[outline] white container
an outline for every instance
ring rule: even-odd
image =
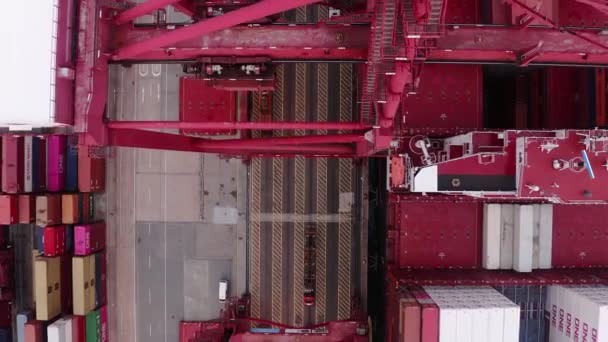
[[[513,245],[513,269],[519,272],[532,272],[533,250],[534,213],[532,205],[519,205],[515,207],[515,219]]]
[[[492,270],[500,268],[501,236],[501,204],[485,204],[484,207],[483,241],[483,257],[482,262],[483,268]]]

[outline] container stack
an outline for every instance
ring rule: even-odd
[[[0,223],[2,227],[2,249],[0,254],[0,328],[11,332],[11,306],[14,261],[10,257],[9,238],[8,230],[32,230],[27,233],[34,237],[32,255],[33,307],[20,308],[16,318],[16,342],[62,341],[102,341],[102,337],[108,335],[101,333],[105,315],[105,223],[95,220],[94,192],[103,192],[105,185],[105,159],[91,156],[87,147],[78,146],[74,137],[56,135],[45,137],[4,135],[2,139],[2,193],[0,197]],[[5,334],[0,330],[0,342]],[[85,331],[86,327],[91,327],[90,333]],[[3,304],[6,298],[8,304]]]
[[[530,272],[535,269],[551,269],[552,263],[553,208],[551,204],[532,204],[528,205],[506,204],[484,204],[483,233],[483,246],[482,263],[484,268],[492,270],[500,269],[507,270],[512,269],[519,272]]]
[[[549,286],[545,310],[550,313],[549,332],[549,342],[584,341],[608,342],[608,286],[602,285],[577,285],[557,286]]]
[[[477,341],[481,342],[490,341],[519,342],[520,308],[492,287],[442,286],[430,286],[423,288],[432,301],[439,309],[438,325],[439,341],[446,342]]]

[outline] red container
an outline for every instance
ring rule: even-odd
[[[54,135],[48,138],[47,147],[47,187],[49,191],[63,191],[65,184],[65,166],[66,136]]]
[[[73,308],[72,301],[72,265],[71,256],[67,255],[61,256],[60,263],[61,291],[61,304],[62,312],[67,313],[71,313]]]
[[[31,195],[18,195],[18,223],[25,224],[29,224],[35,221],[35,197]]]
[[[14,288],[14,252],[13,248],[8,248],[0,250],[0,288]]]
[[[24,330],[25,342],[43,342],[46,340],[44,332],[46,332],[46,328],[43,323],[43,321],[32,320],[27,322],[24,326]]]
[[[107,267],[105,250],[95,254],[95,274],[96,280],[95,284],[96,290],[95,289],[96,297],[96,301],[99,305],[103,305],[107,303],[106,273],[106,267]]]
[[[57,194],[49,194],[45,195],[37,196],[36,201],[36,224],[39,226],[47,226],[56,225],[61,223],[62,208],[61,207],[61,195]]]
[[[14,195],[0,195],[0,224],[14,224],[18,222],[19,215],[18,208],[18,197]]]
[[[92,254],[105,248],[105,222],[99,222],[83,225],[76,225],[74,228],[74,255],[82,256]]]
[[[0,301],[0,328],[9,328],[10,330],[12,323],[12,302],[10,301]]]
[[[84,192],[102,192],[105,188],[105,159],[101,158],[90,158],[87,146],[79,146],[78,155],[78,183],[79,191]]]
[[[18,193],[23,191],[24,178],[23,165],[24,167],[23,137],[17,137],[8,135],[4,135],[2,138],[2,191],[8,193]]]
[[[43,242],[44,250],[44,255],[50,257],[63,255],[66,250],[66,227],[62,225],[60,226],[52,226],[44,228]]]
[[[73,342],[85,342],[85,316],[72,316],[72,336]]]

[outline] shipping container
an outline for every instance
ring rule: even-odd
[[[69,137],[66,146],[66,156],[65,179],[65,190],[71,192],[78,192],[78,147],[76,139],[70,139],[73,137]]]
[[[79,191],[84,192],[102,192],[105,188],[105,159],[90,156],[89,151],[87,146],[79,146],[78,155],[78,183]]]
[[[24,174],[23,169],[24,156],[23,151],[23,137],[19,137],[11,135],[2,135],[2,175],[1,179],[2,183],[2,191],[6,193],[10,193],[14,194],[22,192],[24,188],[23,185],[23,178]]]
[[[105,222],[98,222],[94,223],[81,225],[75,225],[74,230],[75,247],[74,252],[75,255],[89,255],[105,248]]]
[[[35,242],[34,248],[37,250],[38,254],[43,255],[44,253],[44,235],[45,227],[40,226],[36,226],[35,228],[34,237],[35,239],[34,244]]]
[[[72,322],[72,332],[73,342],[84,342],[86,341],[85,332],[85,316],[81,316],[73,315],[75,316],[71,316]]]
[[[36,214],[35,199],[35,195],[18,195],[18,223],[25,224],[29,224],[34,222]]]
[[[104,305],[107,303],[106,266],[106,255],[104,250],[100,252],[95,254],[95,272],[96,278],[95,287],[96,299],[96,306]]]
[[[61,205],[61,195],[57,194],[47,194],[45,195],[38,195],[36,198],[36,225],[41,226],[50,226],[54,225],[61,224],[61,216],[62,212]]]
[[[0,195],[0,224],[14,224],[18,223],[19,217],[18,196],[14,195]]]
[[[72,257],[72,282],[73,304],[73,311],[75,315],[85,315],[95,308],[95,288],[96,284],[95,273],[95,256],[93,255],[82,257]]]
[[[104,304],[104,306],[100,307],[99,311],[100,313],[100,328],[101,342],[108,342],[108,332],[109,334],[108,327],[107,308]]]
[[[37,257],[34,262],[35,264],[35,287],[36,317],[37,320],[49,320],[54,318],[61,313],[61,268],[60,257]]]
[[[79,198],[82,196],[79,194],[63,194],[61,202],[62,204],[62,224],[73,224],[80,223],[79,210]]]
[[[33,137],[32,142],[32,166],[33,170],[32,175],[33,191],[38,192],[43,192],[47,191],[47,143],[46,139],[39,137]]]
[[[86,315],[86,326],[85,330],[86,338],[86,342],[101,342],[101,319],[99,310],[94,310]]]
[[[66,228],[63,224],[59,226],[52,226],[44,228],[43,242],[43,254],[50,257],[63,255],[66,251]]]
[[[69,318],[61,318],[50,324],[47,328],[47,342],[69,342],[73,341],[72,334],[72,320]]]
[[[48,191],[58,192],[59,191],[63,191],[65,186],[65,169],[66,137],[59,135],[52,135],[47,140],[47,185]]]
[[[17,342],[24,342],[25,340],[25,324],[32,319],[33,319],[33,315],[32,311],[22,311],[17,314],[16,319],[16,324]]]
[[[24,139],[24,164],[23,171],[24,185],[23,192],[29,193],[33,191],[33,170],[32,163],[33,161],[32,156],[32,152],[33,136],[26,136],[22,139]]]
[[[46,325],[44,321],[36,320],[32,321],[29,321],[25,324],[24,329],[25,342],[46,342],[47,340],[46,329]]]
[[[427,293],[421,287],[417,287],[410,288],[410,292],[420,306],[421,308],[421,342],[438,342],[439,336],[439,308]]]

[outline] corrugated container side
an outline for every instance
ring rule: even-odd
[[[1,179],[2,183],[2,192],[9,193],[15,194],[23,191],[23,156],[23,137],[19,137],[10,135],[2,135],[2,175]]]
[[[43,321],[29,321],[24,325],[24,330],[25,342],[43,342],[47,340],[46,335],[46,328]]]
[[[75,243],[75,248],[74,255],[89,255],[105,248],[105,222],[98,222],[84,225],[77,225],[74,227]]]
[[[36,213],[35,210],[35,196],[31,195],[18,195],[18,211],[19,213],[18,218],[18,222],[22,224],[29,224],[34,222]]]
[[[57,316],[61,313],[61,288],[60,257],[51,258],[45,257],[38,257],[35,261],[35,283],[36,313],[37,320],[49,320]]]
[[[75,315],[85,315],[95,308],[95,257],[91,255],[92,256],[80,257],[72,257],[73,301],[73,310]]]
[[[97,158],[91,158],[89,155],[88,147],[84,146],[79,146],[78,157],[78,184],[80,192],[100,192],[104,190],[105,186],[105,159]]]
[[[0,195],[0,224],[6,224],[8,225],[17,223],[19,218],[18,197],[14,195]]]
[[[95,284],[96,302],[96,306],[105,305],[107,301],[106,294],[106,264],[105,251],[100,252],[95,254],[95,277],[96,281]]]
[[[33,191],[33,181],[32,177],[33,173],[32,162],[32,152],[33,136],[24,136],[24,169],[23,167],[24,174],[24,186],[23,191],[28,193]]]
[[[68,143],[66,145],[66,156],[65,189],[67,191],[74,192],[78,191],[78,146],[68,139]]]
[[[100,312],[101,330],[101,342],[108,342],[108,323],[107,312],[107,308],[104,304],[99,310]]]
[[[24,342],[25,340],[25,324],[30,320],[33,318],[33,313],[30,311],[22,311],[24,312],[19,312],[16,317],[16,329],[15,329],[17,333],[17,342]]]
[[[76,316],[72,316],[72,332],[73,342],[85,342],[85,316],[78,316],[74,315]]]
[[[421,335],[421,342],[437,342],[439,338],[439,308],[427,293],[420,287],[413,287],[410,291],[421,307],[422,312],[421,315],[422,320]]]
[[[539,249],[540,256],[539,259],[539,268],[544,269],[550,269],[552,266],[552,251],[553,229],[553,204],[540,204],[540,226]]]
[[[513,243],[515,206],[511,204],[502,204],[501,207],[501,219],[502,223],[501,228],[501,244],[500,251],[501,249],[500,262],[500,269],[513,269]]]
[[[80,223],[79,214],[79,194],[63,194],[61,202],[62,204],[62,224],[71,224]]]
[[[48,182],[47,186],[49,191],[63,191],[65,186],[65,162],[66,140],[66,136],[57,135],[53,135],[48,138],[47,155],[48,161],[47,168]]]
[[[44,256],[57,256],[65,254],[65,249],[66,235],[65,226],[61,225],[62,226],[52,226],[44,228],[44,235],[43,239],[44,251]]]
[[[400,311],[399,330],[401,337],[401,341],[405,342],[412,341],[420,341],[421,331],[421,309],[416,300],[408,291],[405,291],[400,299],[399,303]]]
[[[501,230],[501,204],[485,204],[484,207],[483,236],[483,253],[482,266],[486,269],[499,269],[500,265]]]
[[[86,342],[101,342],[100,325],[100,321],[99,310],[94,310],[86,315],[86,329],[85,327]]]
[[[58,194],[49,194],[45,195],[40,195],[36,197],[36,224],[39,226],[49,226],[56,225],[61,223],[61,196]]]
[[[533,218],[533,206],[529,205],[517,205],[515,209],[514,242],[513,245],[514,250],[513,261],[513,269],[519,272],[532,272],[533,250],[533,233],[534,229]]]

